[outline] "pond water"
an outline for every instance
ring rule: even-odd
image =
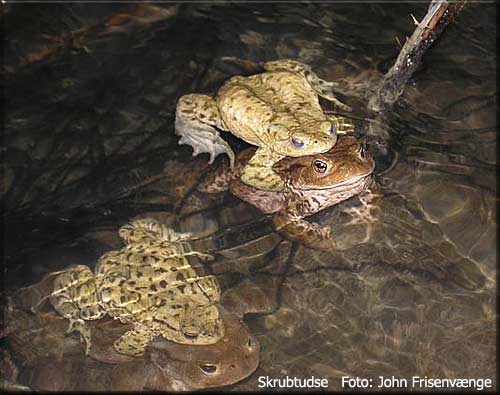
[[[213,94],[229,76],[254,73],[255,63],[289,57],[310,65],[323,79],[337,81],[339,96],[352,106],[356,133],[367,141],[376,161],[376,180],[382,194],[379,205],[367,216],[359,197],[319,213],[313,220],[331,226],[339,248],[334,253],[318,252],[278,238],[270,244],[253,243],[219,256],[212,269],[231,287],[247,281],[277,288],[276,306],[271,312],[246,316],[245,321],[262,346],[258,371],[227,390],[258,390],[259,376],[328,379],[330,390],[341,390],[343,375],[378,381],[378,377],[483,378],[496,382],[496,20],[494,3],[470,3],[430,50],[391,112],[382,117],[368,111],[366,104],[378,81],[398,56],[399,46],[414,29],[410,14],[421,20],[427,9],[428,3],[341,3],[337,2],[267,3],[186,2],[149,5],[10,5],[4,9],[6,39],[4,66],[6,100],[3,143],[2,201],[4,209],[4,279],[7,290],[29,285],[47,273],[77,263],[92,265],[109,246],[105,240],[131,217],[149,212],[170,213],[179,226],[214,226],[218,229],[239,224],[259,214],[226,194],[204,203],[199,195],[186,203],[195,205],[196,214],[176,218],[173,175],[188,168],[193,160],[190,147],[178,145],[173,129],[177,98],[191,92]],[[236,149],[244,144],[227,137]],[[149,177],[165,176],[148,183]]]

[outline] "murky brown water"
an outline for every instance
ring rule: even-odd
[[[495,7],[486,3],[470,3],[426,56],[422,66],[389,116],[381,120],[366,110],[366,101],[379,78],[394,60],[398,50],[396,35],[402,42],[413,30],[410,12],[420,19],[426,12],[427,3],[391,5],[382,3],[234,4],[187,3],[135,9],[131,6],[12,6],[4,12],[7,43],[4,62],[6,92],[2,195],[5,229],[5,284],[8,289],[32,283],[48,272],[76,263],[91,264],[109,247],[101,237],[104,231],[114,231],[132,216],[146,212],[173,212],[172,187],[167,180],[140,187],[141,181],[166,169],[169,174],[190,165],[191,148],[177,146],[173,130],[173,117],[176,100],[188,91],[212,93],[231,75],[248,73],[248,66],[231,58],[257,62],[290,57],[310,64],[321,77],[339,82],[345,99],[353,106],[358,132],[369,141],[377,162],[377,179],[384,196],[374,218],[359,215],[362,205],[358,197],[319,214],[313,220],[331,225],[340,247],[334,255],[315,251],[290,243],[264,245],[256,244],[213,265],[218,274],[242,272],[228,283],[249,279],[263,284],[271,278],[279,280],[278,307],[273,313],[247,317],[246,321],[261,343],[261,365],[251,377],[227,389],[258,390],[259,376],[328,378],[330,390],[341,390],[343,375],[378,381],[378,377],[482,378],[496,380],[496,110]],[[200,224],[220,229],[255,215],[255,211],[227,196],[218,201],[195,203],[215,207],[179,224],[188,228]],[[251,265],[244,257],[258,255]],[[74,31],[72,40],[62,33]]]

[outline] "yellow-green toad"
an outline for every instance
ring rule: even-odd
[[[219,154],[227,152],[232,168],[234,164],[234,153],[229,144],[220,137],[219,130],[228,131],[250,144],[260,147],[241,171],[241,181],[249,186],[268,191],[282,191],[285,187],[284,182],[273,169],[273,164],[287,156],[298,157],[327,152],[335,145],[338,133],[344,133],[353,129],[344,117],[324,114],[319,102],[319,95],[345,109],[350,109],[338,100],[333,93],[333,83],[322,80],[307,65],[291,60],[278,60],[264,63],[265,72],[247,77],[236,76],[228,80],[214,97],[201,94],[189,94],[181,97],[177,105],[175,126],[176,134],[181,136],[179,143],[192,145],[195,155],[204,152],[210,153],[210,163]]]
[[[86,343],[86,353],[89,353],[91,345],[91,333],[85,321],[103,318],[106,314],[124,323],[133,323],[135,327],[115,341],[114,346],[119,353],[134,356],[141,356],[149,342],[160,335],[169,340],[183,344],[214,344],[224,336],[224,327],[216,305],[220,299],[220,288],[214,276],[199,276],[186,258],[187,255],[195,255],[202,258],[211,258],[206,254],[190,251],[188,244],[184,241],[192,235],[177,233],[152,219],[140,219],[119,229],[120,235],[127,245],[122,249],[104,254],[98,262],[94,274],[89,267],[82,265],[72,267],[60,273],[54,280],[54,290],[50,296],[50,300],[55,309],[70,321],[68,332],[76,330],[81,333]]]

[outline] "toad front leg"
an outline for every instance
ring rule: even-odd
[[[229,144],[220,137],[220,132],[216,129],[228,131],[223,122],[216,104],[213,98],[209,96],[200,94],[188,94],[180,98],[177,104],[176,110],[175,127],[175,133],[180,136],[179,144],[185,144],[190,145],[193,149],[193,156],[206,152],[210,154],[210,164],[220,154],[225,153],[229,156],[231,167],[234,166],[235,155]]]
[[[184,311],[180,322],[181,332],[184,338],[183,343],[192,344],[212,344],[216,343],[224,337],[225,330],[223,322],[220,316],[219,311],[216,305],[206,305],[202,306],[192,306]]]
[[[143,355],[146,347],[155,337],[159,335],[159,331],[152,326],[143,324],[136,324],[133,329],[127,332],[114,342],[114,349],[121,354],[135,357],[139,357]]]
[[[286,210],[282,210],[274,215],[273,220],[273,224],[277,232],[279,233],[289,240],[296,241],[312,249],[327,250],[331,250],[335,249],[336,245],[331,233],[331,229],[328,227],[323,227],[316,223],[310,223],[302,218],[291,215]]]
[[[266,148],[259,148],[241,171],[241,181],[247,185],[254,187],[261,190],[276,192],[284,190],[285,184],[279,175],[272,168],[274,164],[284,157],[276,154]]]

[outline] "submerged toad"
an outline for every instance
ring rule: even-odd
[[[89,358],[82,353],[83,345],[74,337],[65,335],[66,321],[45,302],[52,289],[54,274],[50,273],[38,283],[17,291],[8,298],[8,307],[5,312],[5,322],[8,332],[5,342],[19,370],[11,379],[38,391],[140,391],[144,390],[171,391],[190,391],[233,384],[247,377],[256,369],[259,362],[260,350],[258,339],[250,333],[246,325],[225,306],[225,298],[221,299],[220,315],[225,327],[223,338],[215,344],[197,345],[180,344],[169,341],[160,336],[149,343],[143,356],[132,357],[117,353],[113,345],[114,341],[132,328],[133,324],[123,324],[117,320],[105,319],[90,322],[94,339]],[[245,301],[253,312],[253,300],[243,295]]]
[[[120,236],[127,244],[123,249],[104,254],[98,262],[94,274],[89,267],[82,265],[69,268],[58,275],[54,281],[54,290],[50,296],[50,301],[58,313],[70,320],[69,332],[76,330],[81,333],[86,343],[86,353],[90,353],[91,341],[91,333],[84,320],[94,320],[102,318],[107,314],[123,323],[133,323],[133,328],[115,341],[114,346],[119,353],[134,356],[142,355],[147,344],[154,338],[160,335],[169,340],[183,344],[212,344],[220,340],[224,334],[224,328],[216,304],[220,299],[220,289],[216,278],[212,276],[199,276],[186,258],[187,254],[207,258],[207,254],[190,251],[189,246],[180,240],[189,238],[191,234],[180,234],[152,219],[139,219],[119,229]]]
[[[302,218],[339,203],[368,189],[372,181],[374,162],[363,144],[349,136],[340,136],[336,145],[327,153],[294,158],[284,158],[272,167],[287,185],[284,192],[271,192],[257,189],[244,184],[239,178],[240,172],[254,152],[253,147],[238,154],[236,167],[232,170],[225,162],[208,174],[198,187],[201,192],[214,193],[229,189],[235,196],[253,205],[266,214],[273,214],[273,224],[276,230],[288,239],[299,241],[308,247],[327,250],[335,247],[334,239],[330,235],[330,229],[307,221]]]
[[[264,63],[265,72],[247,77],[237,76],[230,79],[223,85],[214,98],[204,94],[188,94],[179,99],[176,110],[175,130],[177,135],[181,136],[179,143],[192,145],[195,155],[204,152],[210,153],[210,163],[218,154],[227,153],[232,168],[235,160],[234,153],[229,144],[220,137],[219,130],[228,131],[247,142],[258,147],[247,159],[245,164],[240,170],[241,181],[245,184],[266,191],[282,191],[285,186],[283,181],[272,166],[285,156],[297,157],[326,152],[334,146],[337,140],[337,133],[344,133],[353,129],[343,116],[325,115],[319,103],[319,95],[345,109],[350,109],[335,98],[332,88],[334,84],[321,79],[314,74],[309,66],[292,60],[279,60]]]

